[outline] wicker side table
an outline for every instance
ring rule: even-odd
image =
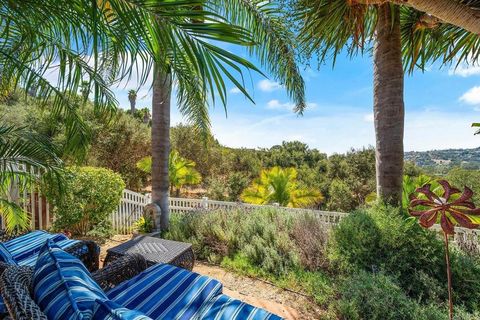
[[[107,255],[104,262],[104,266],[106,266],[118,258],[125,255],[132,254],[138,254],[144,257],[149,265],[160,263],[165,263],[192,270],[194,265],[194,254],[191,244],[147,236],[138,236],[130,240],[117,246],[107,250]]]

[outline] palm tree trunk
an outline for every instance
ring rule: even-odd
[[[447,0],[356,0],[357,3],[373,5],[378,4],[384,4],[388,2],[400,5],[409,6],[419,11],[424,12],[438,19],[442,22],[451,24],[459,27],[478,35],[480,32],[480,11],[471,7],[464,3],[460,3],[459,1]]]
[[[169,226],[169,182],[168,167],[170,148],[170,105],[172,85],[172,78],[171,73],[165,71],[159,67],[155,67],[153,85],[152,112],[152,183],[152,202],[158,205],[161,210],[161,214],[155,218],[156,228],[160,227],[160,230],[167,230]]]
[[[478,10],[474,10],[466,5],[458,2],[460,1],[444,0],[408,0],[404,3],[418,10],[434,16],[444,22],[461,27],[462,28],[475,34],[480,34],[480,13]]]
[[[130,104],[132,117],[135,113],[136,107],[136,98],[132,98],[131,100],[130,98]]]
[[[388,4],[379,5],[374,52],[374,117],[376,140],[376,170],[377,194],[380,198],[388,203],[396,206],[401,204],[403,164],[404,104],[403,98],[404,78],[402,63],[399,12],[399,7]]]

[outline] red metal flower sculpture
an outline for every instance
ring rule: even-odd
[[[448,235],[453,235],[455,232],[455,225],[459,225],[462,227],[473,229],[479,226],[477,222],[480,216],[480,208],[476,208],[471,199],[473,195],[473,191],[466,186],[462,192],[456,188],[451,186],[446,180],[439,180],[438,183],[443,187],[443,192],[441,196],[437,195],[430,189],[432,185],[428,184],[416,189],[416,194],[410,194],[409,214],[419,218],[419,224],[425,228],[431,228],[439,219],[444,236],[446,255],[449,301],[449,311],[450,319],[453,319],[453,307],[451,283],[451,276],[448,246]]]

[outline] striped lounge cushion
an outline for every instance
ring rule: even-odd
[[[184,269],[165,264],[154,265],[135,277],[122,283],[116,287],[107,292],[109,299],[131,310],[138,310],[150,317],[154,319],[180,319],[184,320],[195,319],[204,304],[221,293],[222,289],[221,283],[214,279],[191,272]]]
[[[36,230],[38,231],[33,231],[18,237],[2,243],[0,243],[0,247],[4,249],[2,260],[9,264],[15,264],[23,266],[34,266],[37,260],[38,253],[46,240],[51,239],[63,249],[64,249],[78,242],[78,240],[72,240],[62,234],[52,234],[44,231]],[[7,311],[2,298],[0,296],[0,314],[8,312]],[[6,261],[10,256],[12,260]],[[89,250],[86,246],[84,250]]]
[[[49,239],[41,249],[39,253],[32,280],[33,286],[33,297],[37,304],[50,320],[63,319],[91,319],[96,299],[107,300],[106,295],[93,279],[81,261],[64,251],[57,245],[53,241]]]
[[[152,320],[151,318],[138,311],[134,310],[130,310],[112,301],[108,300],[103,301],[101,300],[96,300],[95,305],[94,312],[92,320]]]
[[[11,253],[8,249],[4,244],[5,243],[0,242],[0,261],[8,264],[17,265],[17,263],[13,257]]]
[[[223,294],[216,297],[203,306],[198,319],[211,320],[278,320],[283,319],[278,316],[270,313],[260,308],[258,308]]]
[[[9,250],[12,255],[19,265],[28,265],[26,264],[22,263],[22,261],[31,257],[31,256],[35,256],[33,263],[29,264],[31,266],[33,266],[36,260],[36,256],[45,242],[46,240],[50,239],[55,242],[63,240],[68,239],[65,235],[61,234],[52,234],[44,231],[36,230],[38,231],[33,231],[8,241],[4,242],[5,247]]]

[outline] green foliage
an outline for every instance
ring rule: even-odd
[[[203,213],[172,214],[170,231],[165,235],[166,238],[181,241],[186,241],[192,243],[197,257],[211,262],[218,263],[225,267],[246,275],[261,277],[273,282],[282,287],[300,291],[312,296],[318,304],[325,305],[334,295],[331,278],[324,274],[321,268],[325,267],[326,256],[324,250],[326,243],[326,229],[315,221],[314,216],[307,214],[293,215],[282,210],[268,209],[257,209],[250,211],[237,209],[226,211],[218,211]]]
[[[87,155],[86,162],[88,165],[108,168],[120,174],[125,182],[128,189],[135,190],[139,190],[143,188],[147,181],[147,175],[136,167],[136,163],[141,159],[150,153],[150,130],[148,126],[140,122],[123,112],[119,112],[111,121],[107,122],[103,119],[96,117],[86,105],[84,112],[86,118],[92,131],[92,141]]]
[[[332,263],[347,272],[358,269],[369,271],[382,271],[397,278],[399,284],[408,295],[423,300],[435,299],[440,295],[445,294],[439,289],[444,278],[443,248],[442,243],[434,233],[423,229],[409,221],[396,209],[378,205],[372,209],[357,211],[343,219],[339,225],[334,229],[329,246],[329,252]]]
[[[355,212],[343,219],[339,225],[333,230],[329,243],[328,250],[331,264],[346,274],[356,273],[358,269],[368,272],[381,272],[394,278],[396,283],[401,287],[407,296],[421,302],[436,303],[445,301],[447,292],[444,285],[446,274],[442,241],[432,232],[421,228],[395,209],[378,205],[370,209]],[[469,313],[480,309],[478,295],[480,281],[477,276],[480,272],[478,259],[459,251],[455,250],[451,254],[452,258],[453,278],[453,287],[456,305],[463,306]]]
[[[171,193],[172,195],[175,188],[176,190],[175,196],[179,197],[180,190],[182,186],[187,185],[195,185],[201,183],[201,176],[199,172],[195,169],[195,162],[181,157],[178,152],[174,150],[170,152],[168,169],[170,188],[171,186]],[[146,157],[137,162],[137,167],[141,170],[147,173],[151,173],[152,167],[152,157]]]
[[[225,183],[224,178],[212,177],[211,177],[207,179],[207,186],[208,190],[207,195],[210,198],[215,200],[222,201],[226,200],[227,198],[225,187]]]
[[[231,201],[238,201],[240,200],[240,196],[243,191],[248,185],[250,181],[247,176],[246,176],[242,173],[238,172],[234,172],[228,177],[226,185],[226,189],[228,194],[228,200]]]
[[[334,179],[331,183],[329,187],[328,192],[329,196],[327,204],[327,209],[333,211],[347,212],[353,209],[354,205],[354,200],[352,194],[352,192],[346,182],[338,179]]]
[[[480,206],[480,170],[469,170],[457,167],[450,170],[446,176],[446,178],[451,184],[460,188],[466,186],[470,188],[474,191],[474,195],[472,199],[474,203],[478,206]]]
[[[341,282],[339,290],[340,299],[334,302],[334,306],[341,318],[351,320],[372,319],[427,320],[448,320],[447,305],[443,304],[421,304],[414,300],[409,298],[398,284],[395,278],[383,273],[376,274],[363,271],[359,271],[351,276],[346,278]],[[454,318],[456,320],[472,320],[478,318],[478,312],[470,313],[461,307],[457,307]]]
[[[59,182],[59,175],[62,171],[62,162],[58,155],[58,151],[48,137],[35,133],[23,127],[18,128],[0,123],[0,214],[4,220],[7,231],[12,231],[16,229],[23,230],[27,229],[29,225],[29,219],[28,215],[20,205],[24,192],[30,191],[34,185],[35,189],[42,181],[48,182],[54,180]],[[60,192],[64,189],[60,184]]]
[[[55,185],[49,184],[45,185],[44,190],[49,202],[53,206],[53,210],[55,217],[54,228],[58,230],[67,230],[77,235],[83,235],[91,234],[107,236],[111,231],[109,216],[119,204],[125,185],[120,176],[108,169],[89,167],[71,167],[66,169],[63,177],[64,183],[64,194],[59,194],[58,189]]]
[[[343,319],[360,320],[360,319],[379,320],[417,320],[416,313],[416,304],[406,296],[402,289],[396,284],[394,280],[384,274],[374,274],[363,271],[361,271],[344,280],[340,288],[341,299],[337,302],[336,307]]]
[[[283,169],[279,167],[275,167],[261,172],[260,177],[254,180],[250,187],[244,190],[241,197],[245,202],[257,204],[271,204],[276,203],[281,206],[296,207],[305,207],[313,205],[321,201],[324,197],[318,191],[310,189],[302,188],[298,185],[297,178],[297,171],[293,168]]]
[[[170,230],[166,237],[176,239],[182,239],[192,243],[199,257],[217,262],[222,261],[223,257],[231,257],[238,256],[255,266],[264,273],[278,275],[283,274],[298,264],[298,258],[294,244],[290,238],[288,232],[292,225],[292,217],[285,212],[269,209],[260,209],[249,212],[242,210],[219,211],[203,214],[178,215],[179,217],[172,218]]]
[[[121,174],[128,188],[134,190],[139,190],[143,188],[147,180],[147,175],[136,167],[136,162],[150,153],[150,130],[148,126],[120,111],[111,119],[100,116],[95,112],[92,103],[88,102],[78,106],[77,112],[89,129],[90,141],[88,148],[82,159],[70,155],[67,150],[66,134],[63,117],[53,114],[47,104],[41,105],[30,98],[13,100],[10,104],[0,104],[0,113],[5,114],[5,121],[10,125],[26,127],[33,132],[45,136],[53,142],[58,150],[59,156],[69,165],[84,165],[108,168]]]
[[[154,227],[154,223],[152,218],[147,216],[141,216],[134,224],[134,226],[135,230],[141,233],[150,233],[152,232]]]
[[[333,319],[388,319],[447,320],[444,256],[443,245],[436,235],[413,224],[397,209],[378,205],[372,208],[355,212],[345,218],[331,232],[311,214],[293,214],[277,209],[233,210],[202,213],[172,214],[171,230],[165,236],[169,239],[191,242],[197,257],[216,263],[242,274],[263,278],[283,287],[302,292],[312,297],[319,306],[330,311]],[[456,309],[456,319],[475,320],[479,309],[479,260],[454,249],[452,256],[453,278]]]
[[[287,142],[285,141],[280,145],[273,146],[269,149],[264,149],[265,154],[263,163],[265,167],[271,167],[278,166],[284,168],[293,167],[298,168],[304,165],[310,167],[314,167],[320,161],[326,159],[326,155],[320,152],[316,149],[310,149],[307,144],[297,141],[293,141]]]
[[[472,312],[475,311],[480,311],[480,257],[478,256],[474,257],[467,255],[460,251],[454,250],[450,255],[452,275],[452,284],[454,295],[453,302],[459,305],[463,305],[466,311]]]

